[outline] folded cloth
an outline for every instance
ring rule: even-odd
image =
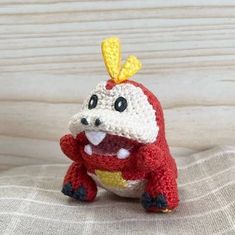
[[[99,188],[98,196],[94,203],[83,203],[75,201],[65,196],[60,192],[64,175],[68,165],[64,164],[40,165],[29,166],[13,168],[0,173],[0,234],[95,234],[113,234],[188,234],[235,234],[235,176],[234,172],[235,162],[235,147],[217,147],[206,151],[193,154],[189,156],[176,156],[179,173],[178,184],[179,182],[180,205],[173,213],[161,214],[146,213],[138,200],[120,198]]]

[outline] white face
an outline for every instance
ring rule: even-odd
[[[129,139],[134,140],[140,143],[151,143],[155,141],[157,137],[159,128],[158,127],[156,121],[155,111],[152,106],[148,101],[147,97],[139,87],[135,87],[134,85],[126,83],[116,85],[110,90],[106,89],[106,82],[100,82],[83,104],[81,111],[73,116],[69,124],[69,129],[75,138],[79,132],[85,131],[87,137],[94,145],[98,145],[105,137],[106,133],[119,136],[125,137]]]

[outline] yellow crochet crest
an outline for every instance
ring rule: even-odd
[[[122,66],[121,63],[121,45],[120,40],[116,37],[112,37],[104,40],[103,39],[102,46],[102,52],[105,65],[108,72],[112,80],[116,83],[120,83],[126,80],[135,74],[141,67],[142,66],[140,61],[134,56],[133,55],[128,57],[126,61]]]

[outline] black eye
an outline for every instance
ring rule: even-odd
[[[123,112],[127,107],[127,101],[126,99],[122,97],[118,97],[115,102],[114,106],[116,111]]]
[[[98,99],[97,95],[92,95],[89,101],[88,105],[88,109],[92,109],[96,107],[97,105]]]

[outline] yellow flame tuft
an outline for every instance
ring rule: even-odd
[[[102,52],[105,65],[108,72],[112,80],[116,83],[120,83],[126,80],[135,74],[142,66],[140,61],[134,56],[129,56],[123,66],[121,66],[121,47],[120,40],[116,37],[106,38],[102,43]]]

